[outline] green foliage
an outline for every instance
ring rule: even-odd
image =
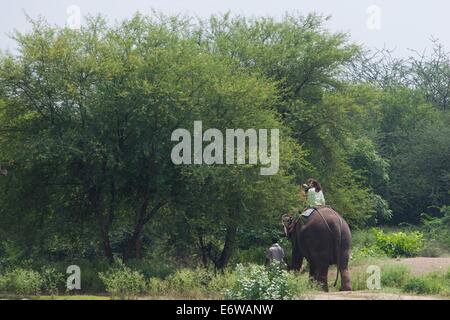
[[[423,233],[416,231],[408,233],[400,231],[398,232],[386,233],[379,229],[373,228],[372,231],[376,238],[376,246],[389,256],[394,257],[404,256],[408,257],[415,256],[419,253],[423,246]]]
[[[379,248],[378,246],[374,245],[369,245],[371,246],[357,247],[353,248],[351,252],[351,260],[352,264],[358,264],[366,262],[369,258],[381,258],[386,257],[386,253]]]
[[[234,16],[228,14],[201,21],[188,18],[136,14],[133,18],[111,27],[104,18],[89,18],[79,32],[52,26],[42,20],[31,21],[32,27],[29,33],[15,33],[18,51],[0,56],[0,166],[6,166],[10,174],[0,178],[0,268],[38,269],[43,265],[61,266],[67,261],[83,261],[83,291],[100,292],[105,287],[98,275],[108,268],[100,256],[111,262],[119,254],[131,268],[155,282],[155,290],[176,290],[185,287],[200,292],[213,283],[233,281],[200,272],[198,279],[185,269],[175,272],[180,267],[204,266],[224,269],[229,263],[262,263],[271,237],[281,231],[278,217],[294,207],[301,207],[297,186],[307,178],[314,177],[321,181],[327,202],[343,215],[353,230],[382,223],[417,222],[424,211],[424,233],[384,233],[375,231],[376,239],[354,239],[353,261],[382,256],[440,255],[450,249],[449,176],[450,133],[448,106],[448,53],[439,48],[430,59],[411,59],[407,62],[387,59],[372,63],[363,60],[363,71],[351,81],[345,78],[344,68],[361,62],[361,49],[349,41],[349,35],[327,31],[325,17],[318,15],[287,15],[281,19]],[[170,159],[173,129],[192,129],[192,121],[201,119],[205,128],[229,128],[280,129],[280,169],[277,175],[262,177],[258,166],[175,166]],[[54,271],[43,271],[48,286],[43,289],[53,293],[59,281]]]
[[[422,225],[421,227],[424,231],[426,235],[427,239],[427,248],[430,250],[435,250],[441,253],[447,253],[450,249],[450,206],[442,206],[440,210],[441,217],[433,217],[426,214],[422,214]]]
[[[57,295],[60,290],[65,287],[65,279],[64,274],[52,267],[45,267],[41,269],[40,275],[42,279],[42,288],[43,292],[49,294],[53,295]]]
[[[105,285],[107,292],[111,294],[113,298],[117,297],[121,299],[132,299],[136,297],[141,293],[142,293],[145,287],[145,281],[144,276],[140,273],[131,269],[123,264],[116,261],[116,265],[112,267],[112,268],[105,272],[99,273],[99,276]]]
[[[227,289],[234,286],[236,282],[236,277],[235,273],[229,270],[215,274],[207,270],[198,268],[196,269],[180,269],[175,273],[164,279],[153,277],[148,280],[146,293],[153,297],[154,296],[176,297],[191,298],[197,299],[206,297],[211,298],[223,298],[224,295]]]
[[[40,274],[35,271],[18,268],[8,271],[0,276],[0,292],[8,293],[17,295],[22,296],[31,295],[35,295],[39,294],[44,283],[44,280]]]
[[[387,201],[380,196],[376,194],[373,194],[374,208],[374,209],[376,213],[376,221],[377,223],[381,222],[386,222],[391,220],[393,216],[393,212],[389,207],[389,205]]]
[[[403,291],[412,293],[421,294],[438,294],[443,295],[450,296],[450,270],[446,273],[432,273],[419,277],[411,277],[403,286]]]
[[[300,274],[297,272],[289,272],[287,275],[287,279],[289,290],[295,298],[303,298],[301,297],[307,298],[307,293],[318,291],[323,291],[319,284],[312,280],[307,273]]]
[[[180,267],[175,262],[161,258],[151,258],[143,260],[132,260],[128,262],[128,266],[133,269],[143,274],[147,278],[157,277],[160,278],[166,278],[177,271]]]
[[[361,137],[363,138],[356,139],[350,147],[349,156],[349,160],[351,165],[361,177],[365,185],[378,188],[385,185],[389,182],[389,162],[379,154],[376,144],[369,137]]]
[[[211,280],[208,285],[208,289],[206,289],[210,292],[217,292],[223,297],[226,293],[226,292],[229,288],[233,288],[236,284],[237,279],[236,278],[236,273],[230,270],[225,270],[224,272],[216,274]]]
[[[212,278],[212,275],[204,269],[199,268],[197,269],[188,269],[184,268],[178,270],[173,274],[167,277],[166,281],[170,289],[176,292],[180,292],[180,293],[192,291],[203,288],[206,288]]]
[[[288,273],[281,268],[279,264],[273,263],[272,265],[266,268],[262,266],[254,265],[245,266],[239,264],[236,269],[236,285],[228,290],[226,294],[226,298],[234,300],[282,300],[291,299],[293,296],[292,287],[289,286],[288,279]]]
[[[368,259],[375,258],[381,258],[386,257],[386,253],[383,252],[376,244],[376,239],[374,233],[366,229],[361,230],[354,230],[352,233],[352,246],[350,260],[353,265],[357,265],[362,263],[366,263]]]
[[[367,290],[367,282],[368,274],[364,271],[358,271],[356,272],[352,272],[350,280],[351,282],[351,286],[353,291],[366,290]]]
[[[410,271],[408,267],[403,265],[386,265],[381,268],[381,283],[382,287],[387,287],[398,288],[403,286],[409,280],[410,276]]]

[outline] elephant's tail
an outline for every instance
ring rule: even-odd
[[[337,216],[338,217],[340,222],[338,232],[338,236],[336,250],[336,261],[337,267],[336,278],[334,283],[334,287],[336,287],[338,281],[340,270],[340,261],[341,253],[342,233],[342,219],[338,213],[337,212],[333,210],[333,211]]]

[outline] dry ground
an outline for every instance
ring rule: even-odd
[[[446,299],[442,297],[409,295],[399,293],[391,293],[371,291],[340,292],[318,293],[306,296],[306,299],[317,300],[423,300]],[[376,265],[405,265],[409,267],[412,275],[420,275],[432,272],[445,271],[450,268],[450,257],[439,257],[435,258],[427,257],[417,257],[415,258],[404,258],[392,260],[382,260],[372,263]],[[368,265],[360,265],[356,266],[350,267],[350,272],[361,271],[365,269]],[[329,281],[335,277],[335,270],[330,270],[329,277]]]

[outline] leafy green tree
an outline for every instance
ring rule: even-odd
[[[53,232],[65,236],[67,229],[79,232],[78,221],[89,222],[87,229],[101,241],[105,257],[112,261],[114,254],[120,252],[124,260],[141,257],[141,241],[146,225],[161,212],[175,212],[175,204],[181,202],[187,187],[209,192],[215,188],[224,191],[214,199],[198,205],[213,223],[217,216],[225,231],[224,245],[218,267],[225,267],[232,253],[237,228],[250,219],[248,213],[257,214],[257,199],[279,196],[272,209],[285,205],[286,194],[277,192],[283,189],[276,181],[289,184],[286,168],[293,157],[292,152],[296,147],[280,124],[273,109],[278,98],[273,82],[240,66],[234,60],[208,52],[190,36],[184,22],[171,19],[156,20],[139,15],[117,27],[108,27],[102,18],[93,19],[79,31],[49,27],[43,22],[35,22],[31,34],[16,34],[21,54],[2,58],[0,70],[0,86],[5,93],[5,102],[1,110],[3,131],[2,142],[5,159],[11,162],[12,177],[8,182],[9,193],[2,200],[11,219],[25,219],[30,228],[41,222],[43,232],[31,232],[32,239],[26,243],[45,243],[40,241]],[[170,157],[173,144],[171,134],[177,128],[192,129],[193,122],[200,118],[205,126],[223,130],[227,128],[281,128],[286,136],[281,144],[281,162],[280,177],[266,179],[259,175],[259,167],[227,168],[186,168],[173,164]],[[219,204],[205,211],[209,201]],[[19,207],[15,202],[26,197]],[[10,221],[13,231],[18,225]]]

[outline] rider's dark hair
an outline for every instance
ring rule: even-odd
[[[308,179],[307,183],[308,185],[312,185],[315,189],[316,192],[320,192],[322,189],[320,183],[316,180],[312,178]]]

